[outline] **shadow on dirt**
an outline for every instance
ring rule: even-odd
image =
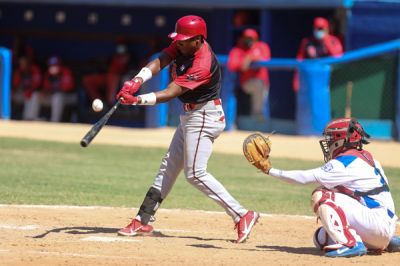
[[[260,246],[255,246],[260,249],[264,249],[266,251],[276,251],[290,253],[294,254],[298,254],[305,255],[303,254],[312,255],[321,256],[321,251],[318,250],[314,247],[291,247],[285,246],[267,245],[264,245]]]
[[[151,236],[155,237],[172,238],[188,239],[192,239],[202,241],[221,241],[232,242],[234,241],[230,239],[212,238],[206,238],[195,236],[187,236],[169,235],[165,234],[159,231],[154,231],[152,235]]]
[[[36,239],[45,237],[51,233],[60,233],[77,235],[94,234],[101,234],[99,233],[107,234],[111,234],[116,235],[120,228],[116,228],[94,227],[63,227],[61,228],[55,228],[38,235],[32,236],[31,237]],[[155,231],[150,234],[142,235],[138,234],[137,237],[145,236],[146,237],[174,238],[188,239],[192,239],[202,241],[222,241],[233,242],[233,240],[226,239],[212,238],[205,238],[194,236],[190,236],[168,235],[163,233],[159,231]]]
[[[56,228],[51,230],[49,230],[42,234],[34,236],[31,237],[34,238],[43,238],[47,236],[48,234],[53,233],[64,233],[77,235],[82,234],[82,235],[87,234],[109,233],[116,234],[117,232],[120,228],[114,228],[94,227],[64,227],[60,228]]]

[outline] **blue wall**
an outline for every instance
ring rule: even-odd
[[[349,46],[352,50],[355,49],[400,38],[400,3],[389,3],[381,2],[379,3],[375,2],[371,3],[365,2],[356,2],[354,6],[351,10],[351,19],[349,20],[348,31],[348,42]]]

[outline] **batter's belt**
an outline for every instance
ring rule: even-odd
[[[215,106],[222,105],[221,99],[214,99],[216,100],[212,100],[202,103],[195,104],[189,103],[185,103],[183,104],[183,108],[185,112],[192,111],[198,109],[200,109],[202,107],[210,104]]]

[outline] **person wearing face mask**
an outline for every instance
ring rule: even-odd
[[[258,117],[256,118],[264,119],[264,116],[268,116],[269,112],[268,107],[264,104],[268,96],[269,86],[269,80],[268,71],[266,67],[252,69],[250,66],[252,62],[257,61],[269,60],[271,56],[270,49],[267,43],[260,41],[257,31],[249,28],[244,30],[240,39],[237,45],[231,49],[228,57],[228,61],[227,65],[229,70],[239,73],[239,82],[242,89],[245,93],[251,96],[251,115]]]
[[[313,25],[313,36],[304,38],[301,42],[296,58],[299,60],[308,59],[317,59],[322,57],[335,56],[341,56],[343,53],[343,47],[339,39],[335,36],[329,34],[329,23],[327,19],[320,17],[315,17]],[[297,92],[299,88],[299,79],[297,71],[293,81],[293,89]]]
[[[53,122],[60,122],[62,117],[63,111],[66,104],[72,104],[77,101],[76,96],[73,92],[75,84],[74,78],[70,69],[62,64],[60,58],[56,56],[53,56],[48,59],[47,65],[49,65],[45,74],[43,85],[43,93],[42,98],[45,102],[48,100],[50,101],[51,111],[51,116],[50,120]]]

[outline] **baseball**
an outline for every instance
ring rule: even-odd
[[[92,108],[95,112],[99,112],[102,111],[103,107],[103,102],[99,99],[95,99],[92,103]]]

